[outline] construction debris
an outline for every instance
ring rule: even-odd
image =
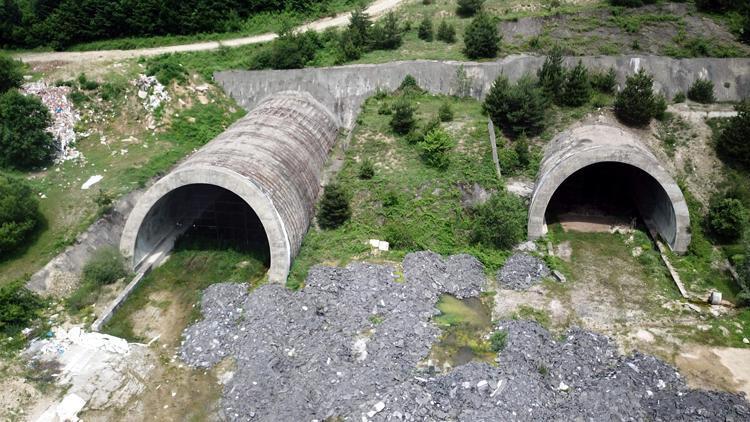
[[[170,100],[169,94],[164,86],[153,76],[147,76],[143,74],[140,74],[137,79],[133,81],[134,85],[138,88],[138,96],[142,101],[143,106],[147,111],[152,112],[158,108],[162,103]]]
[[[41,80],[40,81],[27,83],[22,86],[22,92],[28,95],[33,95],[39,97],[41,101],[50,111],[52,118],[52,125],[48,129],[53,135],[56,142],[56,146],[59,160],[65,160],[76,159],[82,156],[75,148],[76,137],[75,128],[76,124],[80,121],[80,115],[75,109],[72,102],[69,98],[71,88],[67,86],[48,86],[45,81]]]

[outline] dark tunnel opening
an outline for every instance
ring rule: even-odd
[[[600,162],[585,167],[572,174],[560,185],[553,195],[546,210],[545,217],[547,224],[560,223],[565,230],[588,231],[608,231],[614,226],[636,227],[655,226],[656,222],[665,219],[674,220],[674,213],[668,196],[662,187],[651,175],[632,165],[615,162]]]
[[[267,269],[270,265],[270,250],[267,236],[262,223],[255,211],[238,195],[224,188],[207,184],[191,184],[176,189],[163,196],[149,211],[140,229],[136,243],[136,262],[156,250],[165,242],[174,243],[174,249],[210,250],[221,249],[233,249],[253,256],[264,263]]]

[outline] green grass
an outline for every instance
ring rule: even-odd
[[[177,323],[180,333],[186,325],[200,318],[199,306],[195,306],[199,301],[203,290],[213,284],[221,282],[245,282],[250,284],[251,288],[263,283],[267,268],[264,263],[266,258],[259,254],[231,249],[214,249],[199,245],[195,247],[188,245],[182,246],[178,245],[168,260],[164,264],[147,275],[136,289],[118,310],[108,324],[104,327],[103,332],[133,341],[146,341],[151,339],[140,338],[133,330],[132,318],[134,314],[148,305],[163,309],[175,302],[179,310]],[[164,291],[171,293],[169,301],[151,299],[153,294]]]

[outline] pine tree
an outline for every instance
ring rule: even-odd
[[[514,135],[519,135],[523,133],[533,136],[541,133],[545,125],[545,113],[547,106],[547,100],[541,88],[527,75],[521,78],[515,85],[511,85],[505,76],[501,75],[497,78],[485,99],[483,107],[497,126]]]
[[[437,39],[450,44],[456,42],[456,33],[455,28],[452,24],[448,24],[444,19],[440,24],[438,28],[437,35]]]
[[[484,0],[458,0],[456,13],[460,16],[465,17],[473,16],[479,12],[483,6]]]
[[[644,69],[640,69],[637,73],[627,78],[625,86],[623,90],[617,94],[614,106],[615,115],[624,123],[633,126],[642,126],[648,124],[657,111],[657,102],[653,90],[653,81],[652,76],[646,73]]]
[[[374,48],[378,49],[391,50],[399,48],[402,43],[402,38],[397,19],[393,12],[389,12],[382,21],[382,25],[381,23],[376,24],[372,31],[372,41]]]
[[[492,18],[483,13],[479,13],[468,26],[465,32],[464,39],[464,51],[467,56],[472,59],[481,58],[494,58],[497,54],[501,38],[498,32],[497,27]]]
[[[722,155],[743,165],[750,170],[750,100],[746,100],[734,107],[738,114],[730,119],[729,123],[724,129],[718,138],[717,147],[719,151]]]
[[[429,42],[433,42],[433,31],[432,22],[429,17],[425,16],[421,22],[418,31],[418,37],[423,40]]]
[[[414,126],[414,108],[408,100],[402,97],[393,104],[393,112],[390,124],[391,127],[395,133],[403,135],[411,131]]]
[[[557,104],[561,104],[566,76],[563,64],[562,50],[559,46],[555,46],[545,60],[542,66],[537,73],[539,83],[549,98]]]
[[[578,64],[568,73],[565,81],[563,101],[565,105],[577,107],[587,103],[589,101],[591,94],[591,87],[587,69],[579,59]]]
[[[352,43],[357,47],[364,49],[369,46],[370,37],[370,33],[372,26],[372,22],[369,16],[365,11],[364,7],[360,6],[352,11],[348,28],[351,32]]]
[[[348,198],[342,187],[337,184],[331,184],[325,187],[317,217],[319,226],[324,229],[334,229],[345,223],[351,216],[351,211]]]

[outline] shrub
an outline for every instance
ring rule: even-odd
[[[561,105],[563,96],[563,92],[566,79],[566,73],[563,64],[562,50],[559,46],[555,46],[545,60],[542,66],[537,73],[539,84],[542,88],[547,96],[556,103]]]
[[[503,351],[507,344],[507,338],[508,332],[505,330],[501,330],[493,333],[490,337],[490,348],[493,352],[497,353]]]
[[[438,111],[438,116],[440,121],[443,122],[448,122],[453,120],[454,116],[453,110],[448,102],[444,102],[440,107]]]
[[[393,112],[390,123],[391,127],[395,133],[403,135],[409,133],[413,128],[415,123],[414,116],[414,108],[410,102],[405,98],[400,98],[394,103],[392,108]]]
[[[419,144],[420,149],[422,153],[423,158],[427,164],[433,167],[443,169],[449,165],[450,161],[449,151],[455,146],[455,142],[446,132],[439,128],[435,128],[427,133]]]
[[[339,53],[344,62],[345,61],[356,60],[360,58],[363,51],[361,47],[355,44],[354,40],[355,38],[354,34],[352,30],[347,29],[342,32],[338,42]]]
[[[685,102],[686,98],[686,97],[685,93],[680,91],[673,97],[673,102],[676,103],[681,103]]]
[[[320,46],[320,41],[316,32],[310,31],[301,34],[290,31],[281,33],[278,38],[271,43],[269,47],[255,56],[255,62],[253,66],[257,68],[290,69],[295,69],[302,68],[311,60],[315,58],[316,51]]]
[[[401,33],[398,27],[398,22],[394,12],[389,12],[382,21],[375,25],[372,30],[372,43],[374,48],[378,49],[391,50],[399,48],[402,43],[402,38]]]
[[[654,110],[653,117],[660,121],[664,121],[667,117],[666,111],[668,107],[667,101],[665,96],[661,94],[656,94],[654,97]]]
[[[526,234],[526,224],[527,212],[526,207],[521,199],[506,192],[499,192],[492,195],[487,202],[478,206],[475,210],[472,237],[475,242],[491,247],[502,249],[509,249],[524,239]]]
[[[23,75],[21,70],[22,64],[20,61],[15,60],[8,56],[0,53],[0,95],[7,91],[14,88],[20,87],[23,79]]]
[[[493,19],[484,13],[480,13],[473,19],[466,29],[464,37],[464,52],[470,59],[483,58],[492,58],[496,57],[498,50],[498,46],[501,39]]]
[[[173,81],[180,83],[186,82],[187,72],[174,56],[168,54],[166,55],[159,56],[149,61],[146,68],[146,74],[149,76],[154,76],[161,84],[166,85],[170,84]]]
[[[653,91],[653,81],[652,76],[648,74],[641,68],[637,73],[627,78],[625,86],[623,90],[617,94],[614,106],[615,114],[623,123],[633,126],[642,126],[648,124],[658,111],[657,108],[657,99]]]
[[[44,164],[51,158],[55,147],[53,136],[47,129],[51,124],[51,118],[48,110],[36,96],[24,96],[14,89],[0,95],[0,167],[27,169]]]
[[[373,179],[375,170],[373,164],[368,158],[362,161],[359,167],[358,174],[358,178],[365,180]]]
[[[120,98],[125,94],[127,87],[126,83],[119,81],[114,81],[112,82],[108,82],[101,85],[101,98],[106,101],[114,101]]]
[[[437,35],[438,40],[451,44],[456,41],[456,32],[455,28],[452,24],[448,24],[445,20],[442,20],[438,28]]]
[[[126,277],[128,273],[125,268],[125,262],[120,252],[115,247],[107,246],[98,249],[89,259],[86,263],[83,269],[82,274],[83,281],[91,283],[98,286],[111,284],[122,278]]]
[[[78,83],[80,89],[88,91],[95,90],[99,88],[99,84],[95,81],[89,80],[85,74],[86,73],[81,73],[78,77],[77,79]]]
[[[399,250],[410,251],[419,250],[418,245],[414,238],[411,227],[401,223],[390,223],[385,226],[383,234],[384,238],[389,244],[390,248]]]
[[[565,105],[577,107],[587,103],[589,101],[591,94],[591,88],[587,70],[579,59],[578,64],[567,74],[563,92],[563,102]]]
[[[525,133],[530,136],[538,135],[544,129],[547,100],[541,88],[527,75],[523,77],[514,85],[510,85],[506,77],[502,75],[496,79],[485,100],[483,107],[495,124],[514,135]]]
[[[514,143],[514,150],[518,158],[518,162],[521,167],[525,168],[529,165],[530,161],[530,155],[528,139],[525,135],[521,135]]]
[[[29,290],[25,288],[23,280],[18,280],[5,285],[0,286],[0,332],[7,336],[12,336],[16,335],[30,324],[30,322],[40,316],[40,312],[44,305],[44,301],[38,296]]]
[[[727,241],[734,241],[738,240],[747,225],[748,211],[738,199],[726,197],[715,197],[711,201],[707,218],[708,228],[718,237]]]
[[[344,224],[351,216],[351,211],[348,196],[340,185],[334,183],[326,186],[321,201],[317,217],[319,226],[324,229],[334,229]]]
[[[418,28],[418,37],[423,40],[429,42],[433,42],[433,28],[431,19],[426,15],[421,22]]]
[[[392,114],[392,110],[390,105],[386,102],[382,102],[379,107],[378,110],[378,114],[383,115],[390,115]]]
[[[616,74],[614,68],[609,68],[607,72],[602,72],[600,71],[591,73],[591,84],[593,88],[600,92],[608,94],[614,93],[616,85]]]
[[[416,80],[411,74],[407,74],[399,86],[398,90],[405,93],[414,92],[420,92],[422,91],[418,84]]]
[[[458,0],[456,12],[459,16],[466,17],[472,16],[479,12],[483,6],[484,0]]]
[[[738,114],[730,119],[728,123],[719,136],[717,142],[717,148],[722,155],[733,160],[749,169],[750,167],[750,137],[750,101],[746,100],[734,107]]]
[[[40,216],[38,209],[38,202],[30,186],[23,180],[0,173],[0,255],[5,255],[21,246],[38,224]]]
[[[712,103],[715,101],[714,90],[714,85],[712,81],[704,79],[697,79],[691,86],[687,92],[687,96],[690,100],[695,101],[701,103]]]

